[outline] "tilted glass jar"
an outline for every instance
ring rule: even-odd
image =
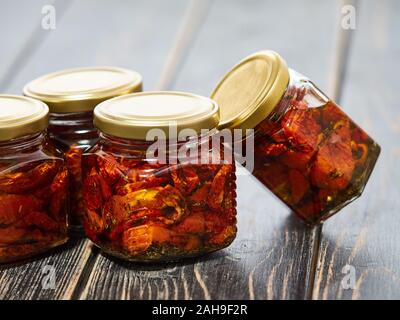
[[[221,122],[219,128],[242,129],[254,129],[254,175],[268,188],[285,203],[301,218],[309,224],[316,224],[325,220],[361,195],[380,153],[380,147],[331,100],[323,93],[307,78],[288,68],[285,62],[277,53],[270,51],[262,51],[245,58],[228,73],[218,85],[211,96],[221,107]]]
[[[94,123],[101,132],[99,142],[83,156],[83,190],[85,211],[84,228],[88,237],[106,253],[132,261],[157,261],[176,260],[184,257],[200,255],[226,247],[232,242],[236,234],[236,188],[235,163],[224,161],[223,149],[210,147],[212,133],[219,121],[218,106],[210,99],[186,93],[170,92],[148,92],[128,95],[112,99],[99,104],[94,111]],[[155,139],[148,135],[154,127],[158,130],[157,143],[161,144],[155,153],[149,153]],[[187,134],[189,129],[192,134],[183,139],[177,139],[179,133]],[[220,156],[220,161],[209,162],[213,155]],[[192,152],[185,156],[188,146]]]
[[[50,124],[48,130],[49,135],[59,149],[64,152],[70,176],[70,192],[71,224],[80,225],[83,213],[82,198],[81,155],[98,141],[98,131],[93,125],[93,109],[99,103],[113,97],[142,90],[142,77],[137,72],[115,67],[90,67],[81,68],[68,69],[45,75],[30,82],[24,88],[24,95],[44,101],[50,107]]]
[[[0,263],[10,262],[29,257],[64,243],[67,241],[67,213],[68,173],[65,167],[62,153],[56,149],[46,136],[45,131],[48,125],[48,107],[42,102],[25,97],[8,95],[0,95]]]

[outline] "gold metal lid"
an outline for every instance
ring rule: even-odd
[[[219,108],[215,101],[209,98],[189,93],[177,92],[156,91],[152,92],[137,93],[121,96],[103,102],[94,109],[94,123],[97,128],[104,133],[123,138],[145,140],[147,133],[150,129],[157,128],[162,130],[165,134],[166,138],[172,138],[176,137],[176,133],[169,131],[171,125],[176,125],[178,136],[181,129],[194,129],[196,133],[200,133],[202,129],[215,129],[219,122]]]
[[[0,141],[4,141],[30,134],[37,133],[47,128],[48,124],[48,119],[49,109],[46,104],[40,101],[26,97],[11,95],[0,95]]]
[[[48,74],[38,78],[32,81],[25,86],[23,90],[24,95],[41,100],[49,106],[50,112],[59,113],[66,113],[92,111],[97,104],[103,101],[121,95],[141,91],[142,89],[142,76],[137,72],[121,68],[111,67],[90,67],[86,68],[78,68],[68,69]]]
[[[247,57],[237,64],[219,83],[210,96],[217,102],[220,108],[220,115],[221,119],[218,129],[233,128],[249,129],[253,128],[268,116],[277,104],[283,95],[289,82],[289,71],[286,63],[276,52],[267,50],[255,53]]]

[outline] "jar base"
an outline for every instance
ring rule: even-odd
[[[99,248],[104,255],[124,261],[132,263],[143,264],[172,263],[182,262],[181,261],[200,257],[205,256],[223,249],[227,248],[235,240],[236,236],[235,235],[225,241],[223,244],[205,249],[201,249],[187,253],[178,252],[172,253],[174,249],[172,246],[164,247],[164,253],[163,249],[158,246],[154,246],[145,252],[147,253],[134,256],[130,256],[117,251],[111,248],[103,246],[97,244],[91,240],[92,243],[98,248]]]
[[[26,262],[31,259],[48,251],[64,244],[68,242],[69,238],[70,237],[67,237],[54,241],[50,243],[42,244],[34,244],[26,245],[28,244],[15,245],[11,247],[9,246],[4,247],[0,247],[0,254],[1,256],[4,252],[8,252],[9,256],[5,257],[0,257],[0,264],[3,265],[12,264],[18,262]],[[22,252],[27,250],[27,246],[29,246],[31,252],[23,254],[17,254],[22,251]]]

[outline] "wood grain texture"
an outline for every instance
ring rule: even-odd
[[[381,145],[382,151],[376,167],[361,198],[357,200],[331,219],[323,226],[321,243],[313,295],[313,299],[400,299],[400,235],[398,231],[400,227],[399,213],[400,201],[400,190],[399,186],[400,172],[399,160],[400,156],[400,104],[398,98],[400,87],[396,71],[400,70],[400,44],[399,40],[400,21],[397,16],[400,9],[400,2],[389,0],[381,1],[359,0],[358,18],[344,86],[342,105],[345,111]],[[354,268],[355,280],[353,288],[346,288],[352,282],[344,276],[349,274],[346,265]]]
[[[124,263],[101,256],[96,260],[92,273],[82,294],[81,299],[182,299],[302,299],[309,296],[310,270],[312,270],[314,241],[316,237],[315,230],[306,227],[290,213],[288,209],[259,183],[241,169],[238,179],[238,237],[230,247],[216,254],[179,264],[142,266]],[[192,46],[180,69],[168,77],[168,88],[195,92],[208,95],[216,83],[229,68],[244,56],[256,50],[272,48],[280,52],[287,58],[290,65],[308,75],[323,87],[327,86],[334,47],[333,37],[340,12],[338,2],[302,1],[260,1],[254,2],[217,0],[212,4],[197,37],[193,41]],[[309,10],[312,5],[318,14],[310,16]]]
[[[0,266],[0,299],[16,300],[29,299],[71,299],[75,289],[78,284],[82,271],[92,255],[91,249],[92,245],[87,241],[74,239],[68,244],[55,249],[44,255],[41,255],[31,262],[17,265]],[[53,274],[55,278],[55,286],[51,286],[51,278]],[[53,268],[54,272],[48,268]]]
[[[137,1],[122,0],[117,3],[107,0],[87,0],[75,2],[70,6],[55,30],[48,31],[42,30],[48,35],[29,59],[29,61],[6,89],[14,93],[20,93],[24,84],[36,77],[49,72],[71,67],[109,65],[131,68],[143,74],[145,89],[153,86],[158,79],[168,51],[179,26],[187,5],[185,1],[175,0],[166,2],[161,0]]]
[[[5,89],[19,95],[25,83],[42,74],[68,67],[99,65],[114,65],[136,69],[144,75],[145,83],[152,85],[161,70],[171,42],[175,34],[186,7],[186,3],[179,0],[165,2],[161,0],[141,1],[120,1],[118,7],[111,1],[86,0],[72,3],[54,31],[44,31],[51,34],[41,38],[42,42],[37,44],[37,50],[31,53],[27,52],[21,69],[17,71],[13,80]],[[97,255],[97,250],[92,254],[92,246],[88,240],[74,241],[76,245],[64,250],[60,249],[55,255],[49,254],[44,258],[17,268],[1,268],[0,273],[0,298],[15,299],[72,299],[78,294],[83,281],[87,279],[86,271],[91,269],[91,257]],[[55,290],[42,290],[42,267],[49,264],[56,268],[57,281]]]
[[[1,2],[0,19],[0,34],[2,41],[0,55],[0,87],[3,90],[12,82],[14,77],[28,60],[28,57],[34,52],[49,33],[43,31],[41,22],[43,17],[42,10],[44,6],[49,5],[58,6],[56,17],[59,22],[68,7],[74,1],[38,0],[33,0],[29,1],[21,0],[5,0]]]

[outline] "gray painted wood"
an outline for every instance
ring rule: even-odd
[[[44,31],[41,26],[41,22],[43,17],[42,10],[45,5],[55,5],[55,1],[41,0],[23,1],[25,0],[6,0],[1,2],[0,19],[0,37],[2,40],[0,56],[0,88],[4,88],[12,79],[18,71],[22,64],[27,61],[26,57],[29,56],[29,51],[35,51],[38,45],[49,33]],[[64,12],[68,5],[58,3],[60,7],[57,18],[61,19]]]
[[[114,65],[136,69],[144,75],[145,84],[152,85],[159,75],[171,43],[186,9],[187,4],[179,0],[165,2],[161,0],[141,1],[120,1],[118,7],[111,1],[86,0],[73,3],[66,11],[62,19],[58,21],[56,30],[48,31],[46,37],[40,37],[35,51],[27,52],[11,83],[2,90],[19,94],[26,82],[42,74],[67,67],[101,65]],[[75,245],[62,249],[53,255],[49,253],[37,261],[16,267],[0,268],[0,298],[13,299],[70,299],[78,296],[83,281],[87,280],[87,273],[91,268],[91,258],[97,255],[97,251],[92,252],[92,246],[88,240],[74,241]],[[50,265],[55,267],[57,282],[54,290],[43,289],[42,282],[45,275],[41,272],[44,265]],[[6,38],[7,42],[12,42],[14,38]],[[61,9],[56,5],[57,12]]]
[[[206,258],[165,266],[141,266],[124,263],[101,256],[94,263],[93,271],[80,298],[119,299],[182,299],[302,299],[308,297],[308,293],[316,237],[315,230],[306,227],[292,215],[286,207],[254,179],[248,175],[239,175],[238,180],[238,237],[229,248]],[[272,48],[280,52],[292,66],[308,75],[323,87],[327,87],[334,46],[333,40],[340,11],[338,2],[304,1],[259,1],[255,2],[218,0],[214,2],[184,61],[172,63],[183,66],[166,81],[170,89],[185,90],[208,95],[225,72],[245,55],[264,48]],[[309,16],[311,5],[318,14]]]
[[[82,239],[74,239],[67,244],[40,256],[28,263],[21,263],[16,265],[0,266],[0,299],[18,300],[27,299],[72,299],[75,290],[79,285],[79,281],[87,263],[97,251],[92,253],[90,241]]]
[[[86,0],[73,3],[68,9],[55,30],[42,30],[48,34],[35,52],[30,56],[29,61],[6,90],[15,93],[20,93],[24,84],[36,77],[46,73],[66,68],[82,66],[110,65],[131,68],[143,74],[145,88],[151,88],[158,79],[168,51],[186,9],[187,3],[181,0],[165,1],[158,0],[140,1],[118,0],[118,5],[112,1],[104,0]]]
[[[359,2],[358,18],[344,86],[342,105],[346,112],[371,134],[382,147],[380,158],[362,197],[333,217],[323,226],[313,298],[318,299],[400,299],[400,235],[398,231],[400,227],[399,213],[400,201],[400,190],[399,186],[400,172],[399,160],[400,154],[399,142],[400,136],[400,104],[398,100],[400,89],[397,73],[400,68],[399,56],[400,50],[399,34],[400,26],[398,15],[400,8],[400,2],[390,0],[380,1],[364,0]],[[353,288],[346,288],[353,283],[348,279],[349,269],[342,269],[347,265],[355,268],[355,282]]]

